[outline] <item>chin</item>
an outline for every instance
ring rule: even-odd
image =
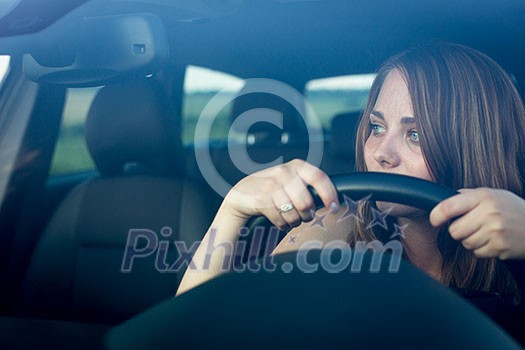
[[[420,209],[413,207],[405,205],[395,203],[385,202],[376,202],[376,205],[379,210],[383,212],[389,211],[389,215],[395,217],[400,217],[413,218],[420,217],[426,215],[426,212]]]

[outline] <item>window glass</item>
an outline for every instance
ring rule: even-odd
[[[334,77],[312,80],[307,83],[305,87],[305,95],[311,104],[325,129],[329,131],[332,118],[338,114],[342,113],[358,111],[362,110],[366,103],[371,86],[376,74],[362,74],[360,75],[351,75]]]
[[[99,88],[72,88],[68,89],[63,113],[60,133],[57,142],[51,166],[50,175],[63,175],[92,170],[94,169],[94,164],[89,153],[85,142],[84,131],[85,123],[90,106]]]
[[[0,55],[0,87],[1,87],[5,77],[7,74],[9,70],[9,68],[10,56],[2,55]]]
[[[19,4],[21,0],[4,0],[0,1],[0,19],[11,13]]]
[[[185,145],[204,140],[203,139],[209,135],[195,135],[195,128],[199,117],[202,111],[210,100],[221,90],[220,99],[231,99],[242,89],[244,82],[242,79],[222,72],[196,66],[188,66],[186,70],[184,85],[183,108],[182,114],[183,126],[183,142]],[[213,140],[227,140],[229,128],[231,111],[231,103],[228,103],[217,115],[213,123],[209,138]]]

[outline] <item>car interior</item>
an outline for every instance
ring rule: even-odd
[[[256,333],[248,327],[257,317],[244,323],[234,318],[252,307],[263,320],[272,305],[265,301],[264,281],[286,283],[282,273],[235,283],[236,276],[215,280],[209,289],[185,297],[186,307],[171,304],[184,270],[167,271],[181,256],[172,241],[181,241],[189,248],[202,239],[225,195],[216,190],[201,163],[201,154],[208,154],[216,175],[231,186],[250,173],[273,163],[307,158],[311,149],[323,152],[317,165],[331,177],[354,172],[356,127],[377,67],[388,57],[420,42],[451,41],[474,47],[492,57],[510,74],[522,96],[525,88],[525,3],[519,0],[445,1],[249,0],[53,0],[11,0],[0,6],[0,277],[0,347],[109,348],[147,348],[183,345],[244,344],[259,338],[258,347],[274,346],[298,344],[283,331],[288,325],[277,322],[274,331]],[[473,321],[472,307],[456,304],[452,296],[438,291],[420,302],[434,305],[424,312],[435,313],[437,327],[446,323],[445,306],[457,309],[454,324]],[[483,348],[525,345],[525,338],[509,336],[488,321],[464,334],[485,334]],[[306,97],[300,109],[286,99],[250,86],[258,78],[284,83]],[[218,330],[204,337],[197,329],[213,318],[231,312],[221,325],[232,325],[239,337],[222,338]],[[215,95],[228,100],[213,118],[207,136],[199,132],[198,125]],[[346,321],[355,334],[369,334],[354,345],[365,346],[374,336],[365,329],[382,332],[391,319],[386,318],[369,329],[352,318]],[[145,256],[134,260],[132,271],[122,272],[124,250],[132,247]],[[247,285],[225,298],[225,292],[212,297],[212,289],[229,290],[236,283]],[[384,274],[389,286],[376,285],[368,297],[376,298],[379,290],[399,284]],[[203,300],[216,300],[209,317],[198,308]],[[175,337],[155,326],[161,320],[179,330]],[[244,167],[234,161],[245,155],[260,168]],[[308,120],[319,119],[319,134],[309,134]],[[142,230],[139,247],[130,241],[130,230]],[[342,318],[334,299],[324,310]],[[282,123],[264,122],[270,110],[276,112]],[[241,120],[245,114],[257,122],[245,130]],[[459,335],[440,334],[434,338],[457,341]],[[338,279],[332,287],[353,289]],[[305,325],[289,328],[296,334],[304,331]],[[290,311],[308,319],[294,304]],[[417,327],[421,319],[412,319],[407,325]],[[310,283],[294,275],[300,286]],[[322,276],[316,283],[333,283]],[[333,346],[352,344],[348,339]],[[274,334],[271,342],[263,334]]]

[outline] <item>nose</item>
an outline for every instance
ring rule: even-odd
[[[376,148],[373,153],[374,158],[379,165],[384,169],[388,169],[397,167],[400,163],[400,157],[396,143],[391,137],[385,136],[381,141]]]

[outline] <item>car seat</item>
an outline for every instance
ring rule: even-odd
[[[32,257],[23,289],[20,313],[43,317],[112,323],[123,320],[164,299],[174,295],[183,270],[167,272],[173,263],[188,251],[179,252],[173,241],[183,241],[188,248],[203,236],[215,211],[208,191],[197,183],[185,179],[182,167],[184,163],[180,135],[170,122],[169,103],[162,89],[151,78],[131,83],[106,86],[99,91],[89,111],[85,133],[87,146],[101,176],[81,183],[70,192],[58,207],[47,225]],[[129,258],[138,252],[125,267],[123,257]]]
[[[355,171],[355,148],[357,132],[357,128],[361,111],[352,111],[338,114],[334,116],[331,122],[329,149],[323,160],[322,167],[328,174],[332,175],[346,173]]]

